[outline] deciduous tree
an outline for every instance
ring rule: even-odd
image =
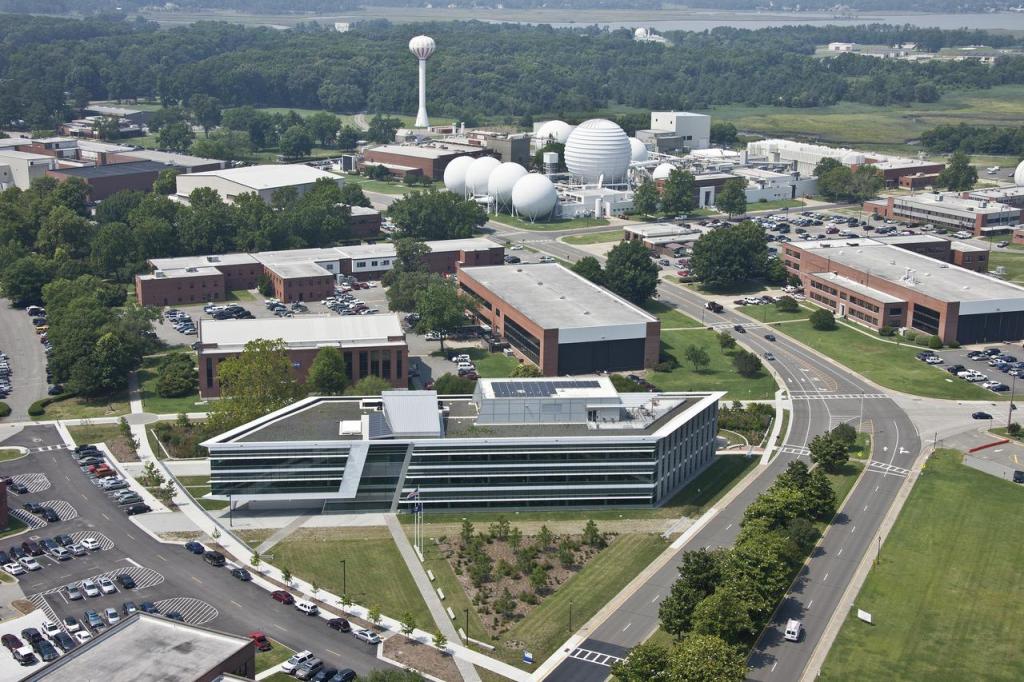
[[[716,195],[715,203],[715,207],[731,216],[744,214],[747,210],[746,189],[746,181],[741,178],[727,180]]]
[[[654,295],[658,282],[658,268],[652,261],[642,243],[636,239],[617,244],[608,254],[604,272],[605,286],[629,301],[639,305],[644,303]]]
[[[966,191],[972,189],[978,180],[977,170],[970,162],[970,157],[962,152],[958,151],[951,156],[944,169],[940,173],[936,184],[952,191]]]
[[[242,353],[219,364],[218,371],[221,398],[212,404],[209,423],[212,431],[218,434],[292,403],[304,395],[304,388],[296,381],[282,341],[276,340],[257,339],[246,343]]]
[[[333,396],[342,395],[349,384],[349,372],[340,349],[335,347],[324,347],[319,350],[310,367],[306,383],[306,387],[309,392],[316,395]]]

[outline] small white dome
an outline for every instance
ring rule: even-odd
[[[508,162],[500,165],[491,172],[488,181],[488,194],[492,196],[498,204],[508,204],[511,200],[513,188],[517,181],[527,174],[527,170],[518,163]]]
[[[629,137],[630,151],[630,160],[634,162],[639,162],[646,161],[648,157],[648,150],[642,141],[634,137]]]
[[[631,147],[629,139],[620,126],[606,119],[591,119],[582,123],[573,130],[566,143],[565,154],[565,163],[570,173],[586,183],[594,183],[603,177],[604,183],[620,182],[625,178],[631,156]]]
[[[436,43],[431,37],[423,35],[418,35],[411,39],[408,46],[410,51],[419,59],[424,60],[429,58],[434,52],[436,48]]]
[[[448,163],[443,174],[443,179],[446,189],[460,196],[464,196],[466,191],[465,183],[467,170],[476,159],[469,156],[460,156]]]
[[[652,174],[652,178],[655,180],[663,180],[667,179],[675,167],[669,163],[662,163],[655,168]]]
[[[567,140],[574,127],[563,121],[559,120],[552,120],[542,124],[534,135],[534,138],[543,142],[553,141],[559,143],[564,144]]]
[[[639,40],[642,40],[648,38],[650,34],[649,30],[645,27],[640,27],[634,30],[634,37]]]
[[[1024,161],[1022,161],[1017,167],[1014,173],[1014,181],[1015,185],[1020,186],[1024,186]]]
[[[511,196],[513,205],[517,213],[526,218],[532,220],[545,217],[551,214],[557,205],[558,197],[557,192],[550,179],[543,175],[532,173],[520,178],[513,187]]]
[[[465,186],[467,194],[476,195],[487,195],[489,176],[501,163],[498,159],[489,156],[485,156],[475,159],[467,169],[465,177]]]

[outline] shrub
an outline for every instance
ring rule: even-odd
[[[257,283],[257,289],[262,295],[268,297],[273,296],[274,292],[273,284],[267,275],[264,274],[259,276]]]
[[[809,318],[813,328],[820,331],[828,331],[836,329],[835,317],[833,313],[824,309],[819,309],[812,312]]]
[[[0,418],[6,417],[11,414],[11,409],[9,405],[2,401],[0,401]]]
[[[912,330],[908,330],[904,332],[904,338],[911,342],[915,341],[917,337],[917,332]]]
[[[948,343],[948,348],[953,349],[958,349],[962,346],[959,342],[954,340]]]
[[[1021,433],[1021,426],[1018,422],[1013,422],[1008,425],[1007,430],[1008,435],[1016,437]]]
[[[57,396],[49,397],[41,399],[32,403],[28,409],[28,414],[31,416],[41,416],[45,413],[45,409],[48,405],[66,400],[77,396],[72,392],[67,392]]]
[[[653,370],[657,372],[671,372],[677,365],[677,363],[670,362],[666,361],[663,361],[658,363],[653,366]]]
[[[763,366],[759,358],[754,354],[745,350],[738,350],[733,357],[733,364],[737,371],[740,375],[749,378],[757,376],[761,371]]]
[[[781,312],[797,312],[799,309],[799,304],[792,296],[781,296],[775,303],[777,310]]]
[[[883,337],[891,337],[895,335],[895,329],[888,325],[883,325],[878,331],[879,335]]]
[[[198,380],[197,371],[190,356],[184,353],[172,353],[167,355],[162,359],[158,369],[157,392],[159,396],[167,398],[185,396],[194,393],[198,388]]]
[[[943,345],[941,339],[938,335],[933,335],[928,338],[928,347],[932,349],[940,349]]]
[[[928,347],[930,342],[930,337],[922,334],[917,336],[914,341],[914,344],[923,347]]]

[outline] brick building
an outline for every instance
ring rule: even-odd
[[[788,271],[801,279],[808,299],[842,317],[875,329],[885,326],[896,328],[904,327],[940,337],[943,343],[957,342],[963,344],[999,341],[1024,338],[1024,288],[893,244],[871,239],[852,239],[783,244],[782,259]],[[972,264],[979,253],[950,246],[951,260]]]
[[[317,301],[333,294],[335,282],[335,275],[316,263],[293,263],[264,263],[264,269],[271,282],[274,292],[274,297],[283,302],[302,301]]]
[[[902,220],[919,224],[930,224],[939,227],[968,232],[975,236],[981,236],[987,233],[1007,232],[1021,220],[1021,209],[993,201],[965,198],[955,193],[936,192],[866,201],[863,206],[864,211],[889,219]]]
[[[652,367],[659,360],[660,322],[652,315],[557,264],[534,264],[521,266],[470,267],[458,270],[459,291],[476,300],[478,316],[509,342],[517,354],[536,364],[546,376],[590,374],[599,371],[626,371]]]
[[[225,275],[218,268],[209,266],[190,266],[180,270],[172,271],[157,270],[150,274],[136,275],[136,294],[138,302],[142,305],[153,306],[170,306],[194,303],[225,300],[229,290],[225,283]]]
[[[388,380],[395,388],[406,388],[408,381],[408,347],[397,314],[279,318],[244,320],[199,320],[198,341],[199,394],[205,398],[220,396],[216,370],[220,362],[241,353],[246,343],[258,339],[282,339],[298,381],[304,382],[313,361],[321,348],[332,346],[342,350],[351,383],[371,375]]]
[[[365,162],[410,169],[433,180],[441,180],[446,167],[454,159],[463,156],[479,157],[488,154],[486,148],[467,145],[434,143],[419,145],[383,145],[366,149],[364,153]],[[395,174],[404,175],[404,172]]]
[[[59,168],[47,170],[46,174],[62,181],[75,177],[81,179],[89,188],[89,200],[100,201],[117,192],[128,190],[147,192],[151,191],[154,183],[160,173],[169,167],[157,161],[142,160],[133,162],[71,168]]]
[[[352,238],[362,240],[379,238],[382,224],[382,217],[380,211],[370,208],[359,206],[349,206],[351,213],[349,224]]]

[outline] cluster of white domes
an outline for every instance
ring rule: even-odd
[[[553,120],[543,123],[535,133],[534,138],[543,143],[550,141],[562,144],[565,144],[574,127],[566,122],[559,120]]]
[[[476,159],[468,166],[465,176],[465,191],[467,195],[479,196],[486,195],[488,191],[488,183],[491,173],[502,164],[498,159],[488,156],[484,156]]]
[[[495,201],[498,206],[506,206],[510,203],[514,186],[520,179],[529,173],[522,165],[512,162],[507,162],[501,164],[491,172],[488,182],[488,193]]]
[[[625,179],[632,156],[632,148],[629,138],[619,125],[606,119],[590,119],[577,126],[569,135],[565,147],[565,163],[570,173],[584,183],[595,183],[602,179],[606,183],[620,182]]]
[[[629,137],[630,151],[630,160],[633,162],[638,162],[647,161],[649,153],[645,143],[634,137]]]
[[[1015,185],[1020,186],[1024,186],[1024,161],[1022,161],[1017,167],[1014,173],[1014,181]]]
[[[519,215],[531,220],[547,217],[556,209],[558,198],[557,191],[550,179],[543,175],[528,172],[522,165],[512,162],[500,163],[496,158],[487,156],[478,158],[463,156],[450,161],[443,175],[445,188],[461,197],[488,196],[493,198],[497,208],[511,208]]]
[[[558,198],[557,191],[549,178],[540,174],[532,173],[523,176],[517,180],[511,192],[512,205],[517,214],[530,220],[534,220],[551,215],[557,206]]]
[[[443,176],[443,181],[446,189],[460,196],[465,196],[466,190],[466,174],[469,167],[476,160],[472,157],[468,156],[461,156],[452,160],[446,167]]]

